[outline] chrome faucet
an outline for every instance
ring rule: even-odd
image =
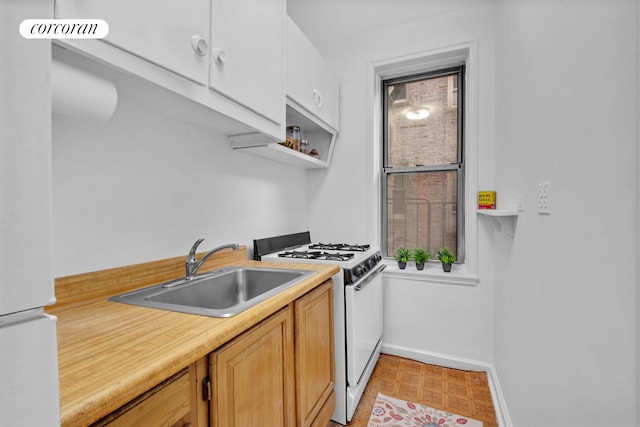
[[[219,251],[226,248],[230,248],[234,250],[238,250],[239,246],[237,243],[231,244],[222,245],[213,249],[207,253],[197,262],[196,253],[197,247],[201,244],[204,239],[200,237],[194,244],[188,254],[186,260],[185,264],[186,270],[186,274],[185,278],[188,280],[191,280],[195,278],[199,269],[202,265],[210,256]]]

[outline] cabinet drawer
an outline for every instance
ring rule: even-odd
[[[189,423],[189,416],[191,408],[189,372],[187,368],[180,372],[136,399],[95,424],[94,427],[101,426],[108,426],[112,427],[139,425],[169,426],[180,425],[179,421],[183,420],[185,425]]]

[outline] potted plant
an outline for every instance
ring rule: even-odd
[[[409,249],[405,248],[398,248],[396,251],[395,255],[395,259],[396,259],[398,263],[398,267],[401,269],[405,269],[407,263],[411,256]]]
[[[430,259],[432,255],[428,252],[421,248],[416,248],[413,253],[413,260],[414,258],[416,264],[416,268],[419,270],[423,270],[424,268],[424,263]]]
[[[444,247],[438,251],[437,256],[440,261],[441,261],[444,272],[451,272],[451,264],[456,261],[456,257],[450,251],[447,247]]]

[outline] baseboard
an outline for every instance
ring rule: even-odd
[[[381,351],[386,354],[402,357],[425,363],[456,369],[480,371],[486,372],[499,427],[512,427],[512,425],[507,409],[505,400],[500,386],[495,368],[492,363],[469,359],[446,354],[432,352],[401,346],[383,343]]]

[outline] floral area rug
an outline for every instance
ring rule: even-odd
[[[368,427],[456,427],[460,426],[471,427],[482,427],[483,423],[480,421],[415,403],[399,399],[392,398],[381,393],[378,393],[376,399],[369,421]]]

